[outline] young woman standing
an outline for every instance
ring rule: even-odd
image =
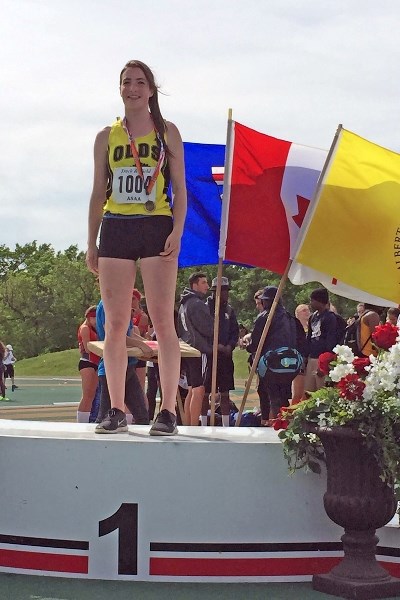
[[[82,385],[82,395],[77,412],[77,422],[88,423],[98,384],[98,376],[97,371],[98,369],[99,357],[89,351],[87,345],[89,341],[95,341],[98,339],[96,329],[96,306],[92,304],[85,312],[85,319],[78,329],[78,343],[80,354],[80,358],[78,366]]]
[[[127,63],[120,74],[120,92],[125,108],[125,118],[102,130],[96,137],[94,148],[94,183],[90,202],[87,263],[90,270],[99,273],[101,295],[107,316],[104,356],[112,408],[96,429],[96,433],[115,433],[126,430],[124,407],[125,376],[127,363],[126,332],[130,317],[132,293],[136,274],[136,261],[139,259],[149,315],[157,333],[163,406],[150,431],[150,435],[173,435],[177,433],[175,411],[175,404],[180,368],[180,351],[173,320],[178,256],[186,212],[186,195],[182,139],[177,128],[162,118],[158,103],[158,92],[152,71],[142,62],[135,60]],[[173,206],[167,195],[170,182],[173,190]],[[99,249],[95,246],[101,225]]]

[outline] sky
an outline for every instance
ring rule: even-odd
[[[338,124],[372,141],[400,153],[400,46],[399,42],[400,4],[398,0],[233,0],[67,0],[2,0],[0,15],[0,177],[1,243],[14,250],[15,245],[31,242],[48,243],[61,252],[73,244],[86,249],[87,215],[93,176],[93,143],[97,132],[124,113],[117,80],[122,67],[130,59],[140,59],[152,68],[162,92],[160,103],[163,116],[177,125],[184,141],[225,144],[228,110],[232,108],[234,120],[261,132],[297,143],[329,149]]]

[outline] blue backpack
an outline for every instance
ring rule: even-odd
[[[303,356],[294,348],[285,346],[269,351],[261,356],[258,366],[257,371],[260,377],[264,377],[268,374],[268,380],[277,383],[290,383],[300,371],[303,365]]]

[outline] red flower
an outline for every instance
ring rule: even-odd
[[[383,349],[387,350],[393,345],[394,345],[399,334],[398,327],[387,322],[383,325],[376,326],[372,334],[372,338],[377,347]]]
[[[330,364],[331,362],[336,360],[337,356],[335,353],[331,352],[325,352],[321,354],[320,353],[318,360],[318,370],[324,375],[329,375],[330,368]]]
[[[278,414],[278,417],[274,420],[273,425],[274,430],[287,429],[288,425],[288,421],[284,419],[281,419]]]
[[[351,401],[359,400],[363,398],[362,397],[363,391],[365,387],[365,383],[361,380],[357,374],[349,374],[340,380],[337,385],[341,397]]]
[[[353,361],[352,363],[355,369],[357,374],[360,376],[365,376],[369,373],[365,370],[365,367],[371,365],[370,361],[368,357],[356,357]]]

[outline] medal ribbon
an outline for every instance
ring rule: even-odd
[[[162,166],[164,162],[165,156],[165,150],[163,142],[159,132],[155,129],[157,139],[160,144],[160,153],[158,161],[153,174],[146,187],[142,167],[136,146],[135,141],[128,128],[126,118],[126,116],[123,120],[122,125],[128,137],[130,145],[132,155],[139,175],[142,179],[146,195],[150,194],[156,181]]]

